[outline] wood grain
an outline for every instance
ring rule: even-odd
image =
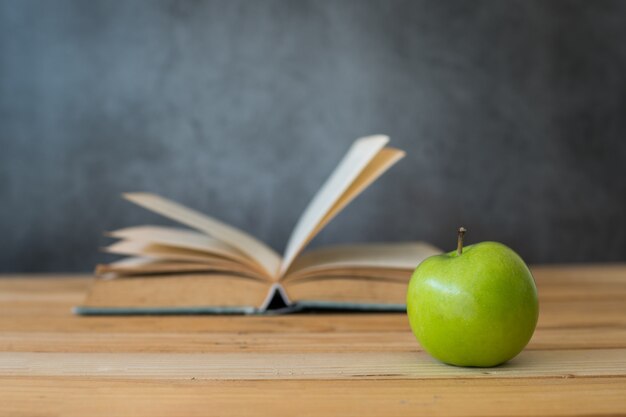
[[[188,353],[184,354],[132,353],[0,353],[0,376],[85,376],[107,378],[168,380],[173,379],[250,380],[300,379],[317,380],[344,379],[378,379],[507,378],[558,378],[587,376],[618,377],[626,375],[626,349],[593,350],[582,350],[526,351],[502,366],[491,368],[468,368],[448,366],[436,361],[424,352],[327,353],[220,353],[206,354]]]
[[[102,353],[106,352],[187,353],[238,352],[262,352],[295,353],[318,352],[408,352],[422,350],[411,332],[406,331],[384,332],[343,332],[328,333],[316,332],[259,333],[255,332],[232,333],[222,332],[201,333],[151,332],[95,332],[91,333],[75,332],[0,332],[0,352],[86,352]],[[626,348],[626,328],[605,327],[594,327],[537,329],[526,350],[550,350]]]
[[[128,416],[219,416],[223,417],[262,416],[360,416],[364,417],[401,416],[617,416],[626,414],[624,399],[626,392],[626,378],[504,379],[390,380],[324,381],[312,380],[246,381],[177,380],[167,381],[44,377],[30,378],[0,377],[0,405],[4,416],[44,416],[93,417]]]
[[[456,379],[440,380],[425,380],[353,381],[348,384],[344,381],[293,380],[287,381],[231,381],[183,380],[161,381],[143,380],[137,381],[84,378],[0,378],[0,401],[3,415],[10,416],[149,416],[279,416],[443,416],[609,416],[624,415],[624,394],[626,390],[626,380],[622,378],[592,378],[477,380]]]
[[[70,314],[71,307],[81,302],[90,281],[78,276],[8,276],[0,280],[0,416],[113,415],[352,415],[366,416],[375,415],[626,415],[626,265],[605,265],[601,266],[553,266],[533,268],[540,295],[540,317],[537,330],[525,352],[504,366],[487,369],[460,368],[443,365],[430,358],[412,337],[405,314],[312,314],[281,316],[116,317],[77,317]]]

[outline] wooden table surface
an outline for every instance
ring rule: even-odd
[[[13,416],[213,415],[226,416],[330,415],[381,416],[404,415],[626,415],[626,265],[533,267],[540,295],[540,318],[534,337],[524,352],[504,366],[487,369],[458,368],[440,364],[425,354],[412,336],[405,314],[315,314],[276,316],[74,317],[69,308],[81,302],[90,280],[74,276],[6,276],[0,279],[0,415]]]

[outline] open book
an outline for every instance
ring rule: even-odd
[[[385,136],[371,136],[357,140],[302,214],[289,239],[282,257],[267,245],[241,230],[157,195],[145,193],[128,193],[123,196],[133,203],[187,226],[191,229],[156,226],[131,227],[111,232],[109,236],[121,239],[105,249],[109,252],[129,256],[119,261],[96,267],[97,277],[83,305],[75,308],[76,314],[158,314],[213,313],[261,313],[271,311],[285,312],[304,309],[404,310],[406,285],[412,271],[422,260],[441,251],[428,244],[416,242],[335,246],[303,252],[307,244],[348,204],[404,155],[403,151],[385,146],[389,139]]]

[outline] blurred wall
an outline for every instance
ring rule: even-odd
[[[455,229],[462,224],[469,229],[467,241],[498,240],[510,245],[531,263],[626,261],[626,2],[620,1],[189,1],[0,1],[0,271],[81,271],[109,258],[96,250],[108,242],[100,232],[134,224],[167,222],[118,198],[122,191],[146,190],[159,193],[248,230],[280,251],[301,211],[356,137],[384,132],[409,155],[355,202],[314,241],[314,245],[359,241],[427,240],[447,250],[455,247]]]

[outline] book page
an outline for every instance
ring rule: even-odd
[[[409,269],[404,269],[382,268],[378,267],[374,268],[362,268],[354,267],[352,268],[340,268],[321,271],[316,271],[309,274],[297,275],[281,281],[283,283],[288,282],[320,280],[336,277],[344,277],[357,280],[370,279],[382,279],[407,283],[413,271]]]
[[[402,282],[379,279],[367,279],[357,280],[350,277],[333,277],[322,280],[300,280],[284,283],[284,287],[289,298],[293,303],[314,302],[336,303],[337,305],[346,304],[404,305],[406,301],[406,294],[408,282]]]
[[[267,245],[241,230],[172,201],[151,193],[124,193],[124,198],[140,206],[205,233],[235,248],[260,265],[269,278],[275,279],[281,262],[280,256]]]
[[[335,203],[367,166],[389,141],[387,136],[378,135],[362,138],[355,141],[341,161],[308,205],[298,221],[286,245],[283,262],[280,271],[281,275],[285,272],[306,243],[312,239],[316,228],[328,213]]]
[[[262,305],[267,295],[269,285],[267,281],[259,281],[243,277],[218,274],[211,274],[171,275],[165,276],[124,277],[110,280],[104,279],[96,279],[86,299],[84,307],[123,308],[133,309],[152,308],[156,314],[167,313],[167,308],[183,310],[192,307],[214,307],[218,314],[223,307],[247,306],[257,308]]]
[[[398,243],[380,243],[353,245],[341,245],[321,248],[308,252],[296,260],[283,280],[288,281],[303,278],[315,278],[315,276],[342,275],[347,276],[354,275],[356,279],[360,276],[383,276],[396,277],[409,275],[422,261],[431,256],[441,254],[440,250],[429,244],[421,242],[402,242]]]
[[[170,246],[156,243],[127,240],[121,240],[103,248],[105,252],[122,255],[143,255],[159,259],[182,260],[187,260],[207,263],[212,262],[218,262],[227,263],[235,265],[240,265],[240,264],[219,255],[196,250]]]
[[[194,273],[221,271],[237,273],[231,269],[231,265],[226,265],[218,263],[205,263],[194,261],[171,260],[143,257],[127,257],[121,260],[107,264],[100,264],[96,266],[95,272],[97,276],[107,278],[115,278],[121,276],[156,275],[176,274],[180,275]],[[268,281],[264,277],[263,281]]]
[[[267,281],[269,280],[266,276],[257,270],[226,258],[200,251],[186,249],[151,243],[126,240],[122,240],[104,248],[105,252],[123,255],[146,257],[158,260],[178,261],[195,262],[210,266],[215,269],[231,272],[234,274],[244,274],[248,276]]]
[[[237,262],[251,266],[258,266],[256,262],[252,261],[238,250],[223,242],[205,234],[190,230],[170,227],[156,226],[137,226],[117,230],[106,233],[107,236],[127,240],[164,245],[181,248],[205,252],[227,258]]]
[[[379,148],[380,142],[369,143],[365,142],[368,146],[364,149],[351,150],[348,155],[335,171],[308,207],[298,223],[287,246],[281,269],[281,277],[285,274],[297,256],[304,248],[339,212],[394,164],[405,155],[403,151],[391,148]],[[351,181],[332,181],[334,176],[339,176],[341,180],[346,180],[349,176]],[[350,172],[350,175],[344,173],[355,169],[358,165],[358,173]],[[341,186],[336,186],[335,183],[341,183]],[[348,158],[353,153],[357,155]],[[347,169],[343,167],[349,165]]]

